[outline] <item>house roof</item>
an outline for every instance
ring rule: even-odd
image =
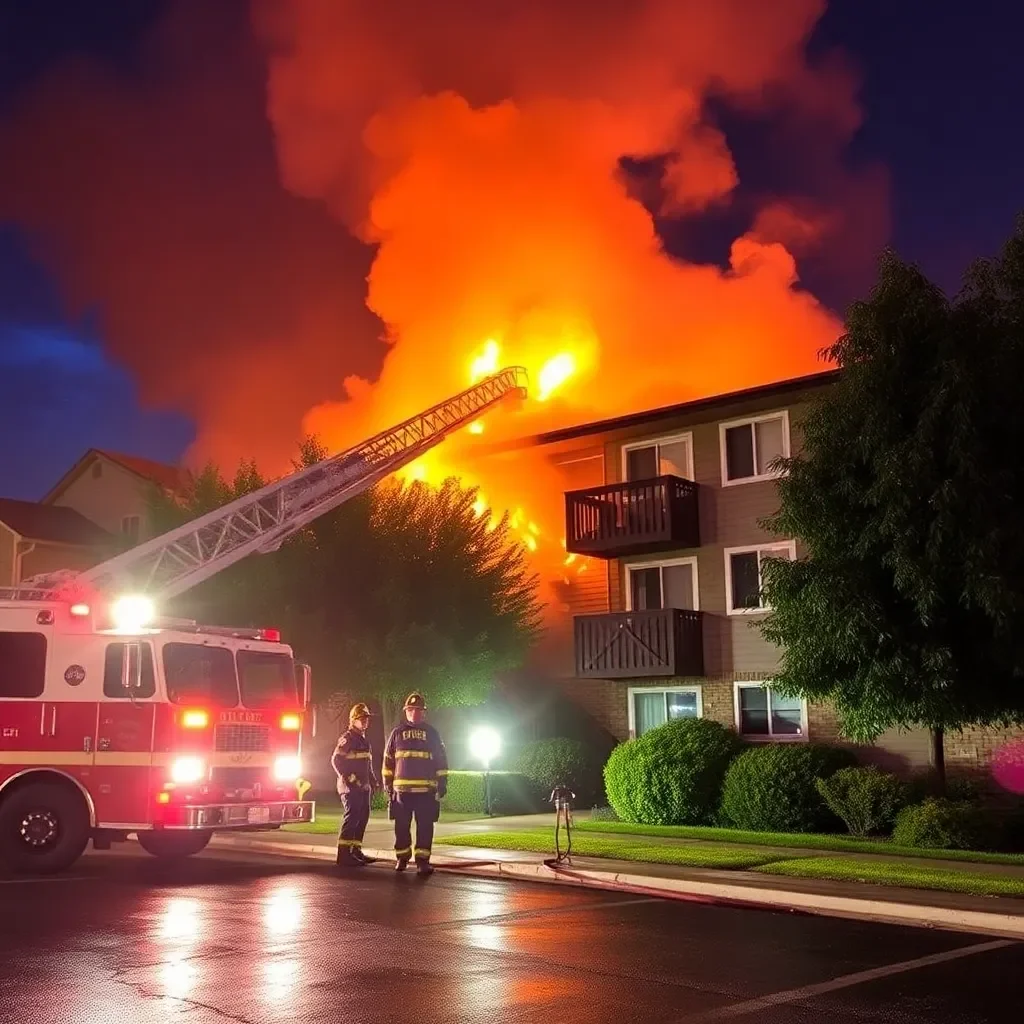
[[[90,448],[62,477],[57,483],[43,498],[44,503],[52,503],[80,473],[96,458],[102,458],[114,463],[138,477],[168,490],[177,492],[186,489],[191,479],[190,474],[184,469],[144,458],[101,449]]]
[[[532,444],[536,445],[551,444],[567,440],[646,424],[679,415],[722,407],[737,402],[790,394],[829,384],[838,379],[839,371],[832,369],[804,376],[724,394],[716,395],[603,420],[590,422],[542,433],[531,438],[524,438],[520,445]]]
[[[110,541],[110,534],[71,508],[5,498],[0,498],[0,521],[25,540],[73,545],[88,546]]]

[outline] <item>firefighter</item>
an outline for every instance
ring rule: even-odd
[[[395,824],[396,871],[405,871],[411,857],[415,857],[418,872],[422,877],[433,873],[430,861],[434,825],[439,817],[440,800],[445,796],[447,781],[447,759],[444,745],[436,729],[426,722],[426,701],[420,693],[412,692],[406,700],[403,709],[403,721],[391,733],[385,751],[382,775],[389,796],[391,815]],[[411,828],[413,817],[416,824],[416,844],[413,848]]]
[[[339,867],[358,867],[373,863],[376,859],[364,855],[361,847],[370,812],[371,793],[379,786],[373,769],[371,748],[366,733],[370,720],[370,711],[365,703],[357,703],[352,707],[349,717],[349,727],[339,739],[332,758],[332,764],[337,775],[337,789],[341,798],[344,812],[338,840],[337,863]]]

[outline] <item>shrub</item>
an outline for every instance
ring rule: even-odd
[[[489,777],[492,813],[496,815],[510,815],[532,813],[543,808],[539,807],[531,783],[520,774],[508,772],[490,772]],[[448,775],[446,796],[442,802],[442,814],[445,810],[460,813],[485,813],[485,786],[483,773],[478,771],[450,771]]]
[[[817,789],[816,779],[831,777],[836,771],[854,764],[853,753],[841,748],[800,743],[780,744],[767,743],[750,749],[739,756],[729,768],[724,781],[722,806],[723,818],[739,828],[760,831],[801,832],[837,830],[839,822],[829,810]]]
[[[539,798],[547,803],[556,784],[568,786],[576,795],[575,806],[591,806],[603,793],[600,765],[582,741],[565,738],[542,739],[528,744],[520,752],[515,765],[516,770],[532,782],[537,788]]]
[[[891,827],[897,813],[907,802],[907,788],[900,779],[875,767],[849,767],[840,769],[829,777],[816,779],[816,788],[830,811],[844,822],[852,835],[862,837],[886,831]]]
[[[613,749],[604,770],[606,791],[612,808],[621,820],[647,824],[703,824],[712,821],[720,797],[723,779],[728,765],[743,746],[736,734],[717,723],[706,719],[686,719],[669,722]]]
[[[989,848],[994,838],[991,822],[983,810],[967,802],[938,798],[929,798],[920,803],[904,808],[897,817],[891,840],[897,845],[922,848],[976,850]]]

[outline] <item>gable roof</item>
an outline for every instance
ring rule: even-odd
[[[191,475],[184,469],[144,458],[90,447],[61,478],[57,483],[42,499],[43,503],[52,503],[80,475],[82,471],[96,459],[101,458],[114,463],[141,479],[173,492],[179,492],[187,488],[191,480]]]
[[[25,540],[81,546],[89,546],[112,541],[110,534],[71,508],[5,498],[0,498],[0,521]]]

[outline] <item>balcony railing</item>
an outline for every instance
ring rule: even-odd
[[[667,475],[651,479],[611,485],[566,493],[566,550],[572,553],[607,558],[673,549],[699,547],[698,486],[691,481]]]
[[[704,675],[702,620],[701,612],[671,608],[661,610],[578,616],[574,620],[575,673],[577,678],[608,679],[690,677]]]

